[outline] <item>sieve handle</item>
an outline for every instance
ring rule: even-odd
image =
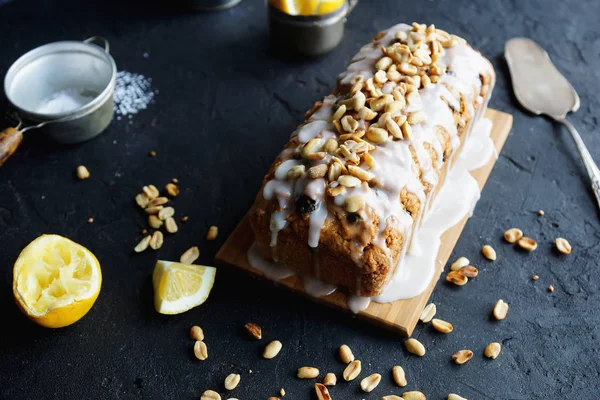
[[[92,43],[96,41],[99,41],[104,44],[104,48],[106,53],[109,53],[110,47],[108,40],[103,37],[99,36],[93,36],[83,41],[83,43],[90,44],[88,43]]]
[[[1,167],[16,150],[21,143],[23,139],[23,135],[21,131],[15,128],[10,127],[0,132],[0,165]]]

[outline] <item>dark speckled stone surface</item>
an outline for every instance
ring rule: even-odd
[[[197,399],[206,388],[219,391],[225,398],[266,399],[285,387],[287,399],[313,399],[312,382],[295,379],[296,368],[308,364],[340,375],[343,367],[335,356],[337,346],[346,342],[363,363],[363,374],[382,373],[382,383],[370,394],[361,393],[358,383],[340,383],[330,390],[334,399],[380,399],[383,395],[403,392],[393,385],[389,369],[397,363],[405,367],[410,390],[421,389],[429,399],[444,399],[451,391],[471,399],[596,399],[600,397],[600,353],[599,213],[584,168],[566,131],[545,119],[524,114],[514,102],[502,53],[505,40],[517,36],[531,37],[545,47],[581,96],[582,109],[572,118],[596,159],[600,160],[598,121],[600,78],[600,3],[594,0],[452,1],[362,1],[349,18],[343,43],[331,54],[311,61],[284,61],[271,56],[267,44],[267,23],[263,0],[246,0],[229,11],[212,14],[180,13],[146,2],[17,1],[0,6],[0,76],[25,51],[48,42],[102,35],[110,40],[118,68],[152,77],[157,93],[155,103],[129,120],[114,121],[105,134],[80,146],[62,147],[31,131],[22,147],[0,172],[0,399]],[[252,202],[264,173],[311,102],[327,93],[352,55],[380,29],[415,20],[430,23],[465,37],[493,61],[499,80],[490,106],[514,114],[514,128],[456,248],[455,256],[467,255],[482,273],[463,289],[440,284],[433,295],[440,317],[454,323],[455,331],[445,337],[421,325],[414,334],[427,348],[426,357],[416,358],[403,351],[401,338],[230,269],[220,268],[212,295],[204,306],[178,316],[161,316],[153,310],[150,275],[156,259],[176,259],[189,246],[200,245],[202,263],[211,264],[215,253]],[[101,295],[91,312],[77,324],[61,330],[40,329],[20,314],[11,295],[12,265],[22,248],[39,235],[50,232],[65,235],[90,248],[102,262],[104,279]],[[132,200],[143,184],[165,185],[173,176],[180,179],[182,192],[175,202],[178,215],[189,215],[189,222],[157,253],[132,254],[145,220]],[[538,250],[528,255],[502,241],[503,231],[515,225],[540,242]],[[187,331],[194,323],[203,326],[210,355],[206,362],[195,361]],[[272,362],[261,358],[262,346],[273,338],[284,342],[282,353]],[[499,297],[511,304],[507,320],[492,322],[488,314]],[[240,328],[249,320],[264,326],[264,340],[251,342]],[[574,247],[571,256],[558,256],[552,245],[557,236],[567,237]],[[502,354],[494,362],[483,358],[483,348],[491,341],[503,342]],[[467,347],[476,354],[466,366],[453,365],[450,354]],[[241,385],[234,391],[226,394],[222,382],[230,372],[241,373]],[[496,247],[498,261],[485,262],[479,251],[484,242]],[[93,177],[82,183],[73,178],[76,165],[85,163]],[[220,226],[219,239],[208,243],[203,236],[212,223]],[[556,288],[550,295],[545,289],[550,283]]]

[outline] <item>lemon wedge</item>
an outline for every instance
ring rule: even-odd
[[[270,4],[281,11],[289,15],[300,15],[304,16],[315,15],[320,15],[335,11],[342,6],[345,0],[271,0]]]
[[[13,273],[13,294],[20,309],[33,321],[45,327],[56,328],[67,326],[81,319],[92,307],[100,292],[102,278],[100,265],[94,254],[84,247],[68,239],[58,235],[42,235],[25,247],[14,264]]]
[[[216,268],[212,267],[158,260],[155,266],[152,279],[153,280],[155,307],[157,311],[162,314],[178,314],[200,305],[206,301],[213,286],[216,273]]]

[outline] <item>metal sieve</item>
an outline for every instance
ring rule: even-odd
[[[78,143],[91,139],[103,131],[111,122],[114,108],[113,97],[117,70],[114,60],[109,53],[109,43],[105,38],[93,37],[82,42],[76,41],[63,41],[47,44],[34,49],[21,56],[9,69],[4,79],[4,88],[7,98],[16,111],[20,121],[18,127],[5,129],[0,134],[0,166],[12,155],[23,139],[23,133],[29,130],[43,128],[44,133],[61,143]],[[100,41],[105,45],[101,47],[91,42]]]

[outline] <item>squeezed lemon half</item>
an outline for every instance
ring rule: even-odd
[[[342,6],[345,0],[271,0],[270,4],[281,11],[289,15],[300,15],[304,16],[315,15],[322,15],[336,10]]]
[[[216,269],[213,267],[158,260],[155,266],[152,279],[153,279],[155,309],[162,314],[178,314],[200,305],[205,302],[209,295],[214,283],[216,273]]]
[[[70,325],[82,318],[92,307],[100,292],[102,278],[100,265],[93,253],[81,245],[61,236],[51,234],[40,236],[23,249],[14,265],[13,272],[13,294],[20,309],[32,320],[42,326],[53,328],[58,328]]]

